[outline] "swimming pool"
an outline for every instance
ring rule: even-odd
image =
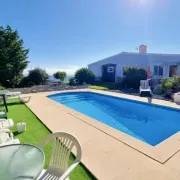
[[[51,99],[67,106],[71,108],[95,119],[114,128],[123,132],[140,140],[153,146],[158,144],[174,134],[180,130],[180,111],[172,108],[168,108],[163,106],[153,105],[125,99],[97,93],[87,92],[70,92],[66,93],[61,93],[48,96]]]

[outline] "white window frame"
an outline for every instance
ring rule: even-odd
[[[153,76],[156,77],[163,77],[164,75],[164,66],[162,65],[155,64],[157,65],[153,65]],[[158,66],[158,72],[156,76],[155,74],[155,71],[154,70],[155,66]],[[159,70],[160,68],[159,67],[162,67],[163,71],[163,74],[161,75],[159,75]]]
[[[114,73],[115,69],[113,66],[108,66],[107,71],[109,73]]]

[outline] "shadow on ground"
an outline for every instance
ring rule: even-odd
[[[19,101],[15,101],[17,102],[7,102],[7,105],[10,106],[23,104],[23,102]]]
[[[16,136],[23,133],[20,132],[20,134],[18,131],[14,131],[13,134],[15,136]]]

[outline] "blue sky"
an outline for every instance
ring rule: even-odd
[[[50,74],[58,70],[66,70],[70,74],[80,67],[85,66],[90,63],[101,59],[124,51],[131,52],[137,52],[136,47],[141,44],[148,44],[148,52],[173,53],[180,53],[180,27],[179,23],[180,11],[180,1],[176,0],[90,0],[7,0],[0,0],[1,7],[0,16],[0,25],[9,25],[18,30],[19,34],[24,40],[26,47],[30,48],[29,58],[30,62],[28,69],[38,66],[46,69]]]

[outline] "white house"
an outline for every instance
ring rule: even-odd
[[[139,48],[139,53],[135,53],[123,52],[121,53],[104,59],[93,63],[88,65],[88,69],[90,69],[95,75],[97,80],[98,80],[102,79],[103,81],[112,82],[118,82],[122,79],[123,75],[123,68],[129,66],[133,66],[142,67],[147,69],[149,67],[151,71],[151,75],[152,83],[153,85],[158,84],[163,77],[167,77],[180,76],[180,54],[163,54],[151,53],[147,53],[147,46],[145,45],[140,45]]]

